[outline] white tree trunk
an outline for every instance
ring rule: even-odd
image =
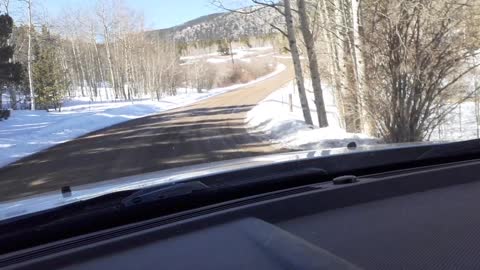
[[[367,88],[365,82],[365,64],[363,54],[361,48],[363,47],[362,38],[360,34],[360,27],[359,6],[360,0],[351,0],[351,7],[353,27],[352,53],[353,53],[355,72],[356,74],[359,103],[360,123],[362,132],[373,136],[374,130],[366,110],[366,104]]]
[[[27,64],[29,83],[30,92],[31,104],[31,110],[35,110],[35,93],[33,84],[32,63],[32,33],[33,29],[32,14],[32,0],[27,0],[28,10],[29,23],[28,34],[28,41]]]
[[[115,98],[118,98],[117,93],[117,89],[113,64],[111,48],[110,47],[110,34],[109,32],[107,20],[105,12],[105,6],[100,6],[101,9],[98,14],[100,18],[102,26],[106,53],[111,82],[112,82],[112,87],[115,94]]]
[[[73,36],[70,40],[71,44],[73,58],[74,64],[78,69],[76,70],[80,70],[80,72],[77,76],[78,80],[78,82],[80,85],[81,89],[81,93],[82,97],[85,97],[84,86],[84,77],[82,64],[78,59],[74,40]]]
[[[348,129],[346,122],[346,112],[344,98],[345,77],[342,70],[344,66],[343,55],[343,50],[338,48],[338,38],[340,35],[337,25],[342,25],[341,21],[342,17],[338,13],[337,9],[338,5],[338,0],[336,0],[335,6],[330,14],[326,0],[322,0],[322,8],[321,21],[324,26],[322,30],[322,34],[327,42],[328,44],[328,51],[331,63],[330,69],[334,80],[335,88],[335,97],[336,105],[339,111],[340,124],[342,128]]]
[[[300,57],[297,44],[295,30],[291,8],[290,0],[284,0],[285,18],[290,49],[293,61],[296,79],[299,92],[299,96],[302,109],[306,124],[313,125],[312,117],[311,116],[307,98],[304,84],[304,80]]]
[[[317,57],[315,49],[315,43],[313,35],[310,29],[310,23],[306,9],[305,0],[297,0],[299,14],[301,27],[301,31],[306,45],[307,55],[308,56],[310,73],[315,100],[315,103],[317,111],[317,115],[319,123],[319,127],[327,127],[328,123],[322,89]]]

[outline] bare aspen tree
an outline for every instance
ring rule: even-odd
[[[366,134],[374,135],[373,127],[370,122],[366,107],[366,92],[368,91],[367,86],[365,82],[365,67],[363,54],[361,50],[363,47],[362,43],[362,38],[360,34],[362,32],[361,27],[361,17],[359,16],[360,10],[360,0],[349,0],[351,3],[352,25],[352,30],[353,35],[352,42],[352,51],[353,55],[356,79],[358,98],[358,105],[359,107],[358,112],[360,115],[360,119],[361,131]]]
[[[351,10],[351,4],[345,0],[315,0],[319,6],[316,10],[319,14],[321,36],[323,39],[323,49],[327,52],[330,64],[328,66],[332,79],[331,83],[335,90],[334,96],[340,116],[342,126],[349,132],[361,132],[358,96],[358,89],[357,78],[354,66],[355,61],[353,49],[353,24]],[[319,42],[318,38],[314,41]]]
[[[32,53],[32,35],[34,30],[32,12],[33,7],[32,4],[33,4],[32,0],[20,0],[26,4],[26,5],[28,16],[28,42],[27,63],[27,68],[29,84],[30,92],[31,106],[31,110],[35,110],[35,93],[33,84],[32,65],[33,58]]]
[[[343,60],[343,50],[338,48],[340,35],[339,28],[336,24],[341,25],[341,16],[337,10],[338,2],[340,0],[337,0],[333,8],[328,8],[326,0],[321,0],[319,4],[321,5],[321,10],[320,19],[323,26],[321,30],[324,38],[328,44],[327,48],[331,64],[330,65],[331,72],[335,88],[336,104],[339,111],[341,121],[340,122],[341,126],[348,131],[353,131],[353,128],[347,124],[346,117],[347,117],[346,110],[346,105],[344,99],[344,85],[346,85],[343,70],[344,65]],[[350,124],[353,121],[349,121]]]
[[[307,98],[306,93],[304,80],[301,62],[296,37],[295,29],[291,7],[289,0],[284,0],[284,13],[285,19],[290,50],[294,64],[294,68],[296,76],[297,85],[299,93],[300,100],[305,121],[309,125],[313,125],[313,123],[310,112]]]
[[[351,0],[339,0],[337,4],[341,15],[341,24],[336,25],[340,28],[341,44],[343,50],[342,55],[343,53],[344,71],[345,81],[347,86],[346,97],[347,111],[346,120],[349,126],[353,126],[352,131],[357,132],[362,132],[362,127],[361,110],[359,85],[358,80],[359,76],[358,75],[356,52],[354,48],[355,44],[353,40],[355,31],[352,17]]]
[[[71,37],[70,39],[70,43],[73,57],[74,65],[79,71],[80,69],[78,80],[78,82],[80,86],[81,91],[81,95],[84,97],[86,96],[84,86],[84,75],[82,63],[81,63],[77,54],[76,46],[74,37]]]
[[[321,84],[320,72],[319,72],[317,56],[315,49],[315,41],[312,33],[310,29],[310,21],[307,13],[306,8],[305,0],[297,0],[298,10],[300,21],[300,26],[303,37],[305,42],[309,64],[310,73],[315,100],[315,103],[317,111],[317,115],[319,123],[319,127],[328,127],[328,121],[326,113],[325,105],[323,97],[323,92]]]
[[[291,2],[287,0],[280,4],[271,2],[273,1],[251,0],[254,4],[261,6],[263,8],[269,8],[273,9],[280,14],[285,19],[286,31],[279,27],[271,23],[270,26],[279,32],[288,39],[289,47],[289,51],[292,57],[296,81],[299,93],[299,97],[302,111],[306,124],[313,125],[313,121],[311,115],[306,92],[305,83],[299,49],[298,47],[296,33],[296,27],[292,11]],[[221,1],[216,0],[212,2],[215,5],[228,11],[242,13],[248,15],[257,12],[261,8],[246,12],[242,11],[229,9],[224,6]]]
[[[112,83],[112,88],[114,89],[115,93],[115,98],[117,98],[118,97],[116,91],[117,87],[116,86],[115,72],[114,71],[112,56],[110,40],[110,26],[108,20],[106,8],[104,1],[98,5],[97,15],[100,19],[100,20],[102,26],[104,42],[107,56],[108,65],[109,67],[110,79]]]
[[[330,1],[324,0],[320,0],[322,5],[323,25],[324,35],[329,44],[329,51],[334,79],[334,83],[336,91],[337,103],[346,130],[350,132],[361,132],[366,130],[362,127],[364,123],[369,123],[368,119],[365,117],[366,113],[361,111],[363,107],[361,101],[365,99],[362,90],[367,89],[364,85],[366,82],[363,75],[365,67],[363,57],[362,49],[363,45],[357,33],[361,32],[359,24],[355,24],[354,21],[360,21],[360,17],[355,17],[352,10],[357,10],[357,2],[352,2],[352,0],[336,0]],[[354,41],[357,37],[357,42]]]

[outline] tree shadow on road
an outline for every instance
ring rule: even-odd
[[[0,202],[59,189],[64,186],[74,186],[133,175],[196,164],[276,153],[286,151],[277,146],[273,146],[262,134],[252,134],[247,131],[244,124],[245,113],[255,105],[231,106],[209,108],[187,108],[133,120],[91,133],[69,142],[58,145],[23,159],[0,170]]]

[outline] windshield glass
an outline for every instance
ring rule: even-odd
[[[110,190],[117,184],[131,184],[131,178],[148,173],[169,171],[170,177],[196,164],[192,172],[232,167],[229,161],[273,154],[283,154],[303,150],[350,149],[396,147],[400,143],[430,143],[480,138],[479,55],[480,1],[454,0],[330,0],[201,0],[152,1],[144,0],[0,0],[0,205],[63,190],[73,193],[82,187]],[[248,167],[253,161],[244,159],[241,164]]]

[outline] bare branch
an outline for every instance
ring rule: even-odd
[[[274,29],[280,32],[283,36],[288,37],[288,34],[283,30],[275,25],[271,23],[269,25]]]

